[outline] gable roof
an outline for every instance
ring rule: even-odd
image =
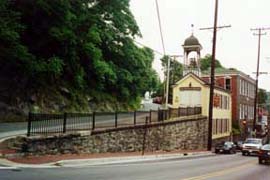
[[[195,79],[201,84],[205,86],[208,86],[210,88],[211,83],[210,83],[207,81],[201,78],[195,74],[191,72],[188,73],[182,78],[173,85],[173,87],[174,87],[182,82],[191,76],[192,77]],[[228,90],[224,89],[224,88],[219,86],[215,86],[214,89],[215,89],[229,93],[232,93]]]
[[[208,84],[207,83],[207,82],[195,74],[191,72],[188,73],[178,81],[174,84],[176,85],[179,84],[191,76],[195,79],[200,83],[204,85]]]

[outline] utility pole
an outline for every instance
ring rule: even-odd
[[[167,71],[166,84],[166,89],[165,104],[165,108],[168,108],[168,104],[169,92],[169,81],[170,77],[169,79],[170,75],[170,60],[171,62],[170,57],[168,57],[167,67]]]
[[[253,130],[254,132],[256,129],[256,125],[257,109],[257,103],[258,95],[257,97],[258,91],[258,77],[260,72],[259,72],[260,56],[260,52],[261,46],[260,48],[261,41],[261,37],[262,35],[266,35],[266,33],[262,33],[262,31],[270,30],[270,28],[254,28],[256,29],[251,29],[251,31],[258,31],[257,35],[256,33],[252,34],[258,36],[258,48],[257,65],[256,77],[255,86],[255,91],[254,108]]]
[[[207,150],[210,151],[211,151],[212,145],[212,125],[213,107],[213,99],[214,87],[215,81],[214,83],[215,69],[215,64],[216,46],[216,42],[217,28],[218,10],[218,0],[216,0],[215,2],[215,6],[214,23],[213,36],[212,53],[211,70],[211,79],[210,92],[209,109],[209,116],[208,139],[208,143]]]
[[[231,27],[230,25],[228,26],[217,26],[218,14],[218,0],[215,0],[215,4],[214,21],[214,26],[212,27],[204,28],[200,28],[200,30],[206,30],[213,29],[213,38],[212,51],[211,70],[211,80],[210,89],[209,108],[209,112],[208,116],[209,120],[208,125],[208,141],[207,150],[210,151],[211,151],[212,147],[212,133],[213,115],[213,99],[215,83],[215,63],[216,49],[216,45],[217,29],[220,28],[224,28]]]

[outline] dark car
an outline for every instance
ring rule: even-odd
[[[215,153],[227,153],[231,154],[236,153],[236,146],[233,142],[227,141],[226,142],[222,142],[222,143],[217,145],[215,148]]]
[[[263,146],[262,147],[259,152],[258,155],[258,162],[259,164],[270,163],[270,144],[267,144]]]
[[[243,141],[237,141],[238,142],[235,142],[237,152],[238,151],[242,151],[243,145]]]
[[[153,101],[151,102],[158,104],[162,104],[162,97],[157,97],[153,98]]]

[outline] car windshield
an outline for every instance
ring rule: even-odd
[[[247,139],[245,142],[245,143],[250,144],[257,144],[261,143],[261,140],[257,139]]]
[[[224,142],[224,144],[222,145],[227,146],[231,146],[233,144],[230,142]]]
[[[242,141],[238,141],[237,144],[240,145],[244,143]]]
[[[270,144],[266,144],[268,145],[264,145],[262,148],[262,150],[270,150]]]

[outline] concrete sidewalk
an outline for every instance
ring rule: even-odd
[[[27,163],[27,161],[23,161],[23,157],[20,159],[13,158],[9,159],[0,158],[0,167],[13,168],[45,168],[68,167],[80,167],[87,166],[108,165],[126,163],[146,162],[166,160],[172,160],[205,157],[211,156],[215,156],[215,154],[211,152],[207,151],[197,151],[191,152],[167,153],[151,154],[147,154],[143,156],[133,153],[122,153],[122,155],[118,153],[116,157],[110,156],[112,157],[102,157],[102,154],[98,154],[99,157],[95,157],[92,155],[81,155],[75,156],[61,155],[54,157],[55,161],[51,162],[44,163],[44,158],[52,156],[36,157],[32,159],[31,163]]]

